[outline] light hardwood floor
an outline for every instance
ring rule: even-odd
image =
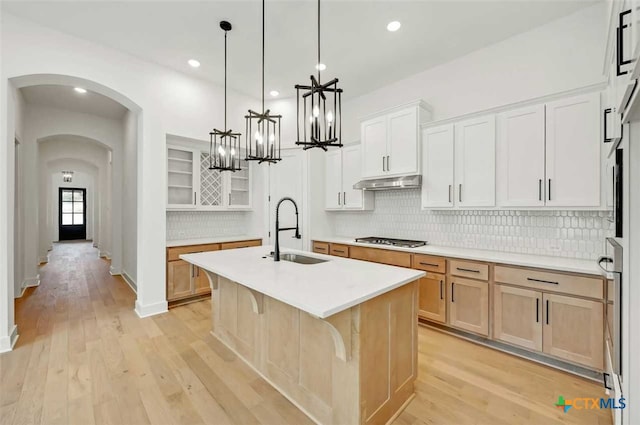
[[[211,302],[204,301],[172,309],[166,314],[140,320],[133,311],[135,295],[121,279],[108,275],[109,263],[99,258],[89,243],[57,244],[47,265],[41,267],[41,287],[30,289],[15,303],[20,338],[14,351],[0,355],[0,424],[124,424],[128,425],[147,424],[309,424],[309,419],[213,338],[209,333]],[[554,406],[557,397],[600,397],[604,395],[600,385],[422,327],[419,336],[419,372],[416,397],[395,423],[399,425],[420,424],[611,424],[610,411],[572,409],[566,414]]]

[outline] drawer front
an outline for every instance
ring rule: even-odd
[[[329,243],[313,241],[313,252],[323,254],[329,254]]]
[[[174,261],[179,260],[179,256],[183,254],[187,254],[201,252],[215,251],[220,249],[220,244],[203,244],[199,245],[195,245],[176,247],[167,248],[167,261]]]
[[[438,273],[446,273],[446,259],[441,257],[419,254],[413,254],[413,268],[416,269]]]
[[[334,243],[330,244],[330,255],[331,255],[349,258],[349,249],[350,248],[348,245],[338,244],[332,244]]]
[[[373,248],[367,248],[356,246],[350,246],[350,258],[355,259],[374,262],[391,265],[409,268],[411,267],[411,254],[407,253]]]
[[[220,249],[222,250],[242,248],[258,246],[262,246],[262,241],[260,240],[245,240],[247,241],[243,241],[229,242],[220,244]]]
[[[557,292],[578,296],[599,299],[604,299],[604,289],[603,280],[599,278],[568,274],[563,274],[537,269],[529,269],[500,266],[495,266],[495,281],[497,282],[529,287],[544,291]]]
[[[487,264],[474,262],[455,260],[449,260],[449,266],[450,274],[452,275],[471,278],[481,280],[488,280],[489,276],[489,267]]]

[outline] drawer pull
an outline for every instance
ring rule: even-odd
[[[536,298],[536,323],[539,323],[539,305],[540,299],[538,298]]]
[[[469,269],[457,267],[455,268],[459,271],[475,273],[480,273],[480,271],[479,270]]]
[[[333,251],[335,252],[344,254],[346,252],[343,250],[334,249]]]
[[[611,376],[609,373],[603,372],[603,384],[605,389],[609,390],[613,390],[612,386],[611,386],[608,384],[610,376]]]
[[[546,300],[546,324],[549,325],[549,300]]]
[[[542,283],[553,284],[558,285],[560,283],[558,282],[557,282],[545,280],[538,279],[527,277],[528,282],[529,281]]]
[[[455,282],[452,282],[451,289],[451,302],[453,303],[455,302],[454,295],[454,288]]]
[[[437,264],[423,262],[419,262],[420,265],[434,267],[439,267],[439,265]]]
[[[443,280],[440,280],[440,299],[443,300]]]

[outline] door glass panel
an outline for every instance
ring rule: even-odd
[[[84,207],[83,202],[74,202],[73,205],[73,212],[76,213],[83,213],[84,209],[82,208]]]
[[[76,225],[80,225],[84,224],[83,221],[83,214],[81,213],[79,214],[75,213],[77,214],[73,214],[73,224]]]
[[[74,201],[83,201],[83,192],[81,191],[74,191],[73,193],[73,197]]]
[[[72,214],[63,214],[62,217],[62,224],[65,225],[71,225],[73,221],[72,218]]]
[[[72,208],[73,203],[71,202],[63,202],[62,207],[62,212],[64,213],[68,213],[72,212],[73,206]]]
[[[72,201],[72,191],[63,191],[62,194],[62,200],[65,201]]]

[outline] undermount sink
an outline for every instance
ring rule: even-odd
[[[283,253],[279,255],[281,261],[288,261],[301,264],[315,264],[327,262],[328,260],[321,259],[313,257],[310,257],[292,253]]]

